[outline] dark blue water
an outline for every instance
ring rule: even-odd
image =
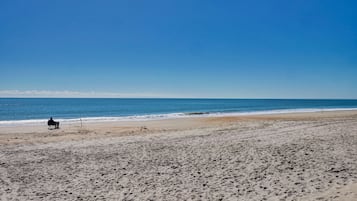
[[[330,109],[357,108],[357,100],[299,100],[277,99],[72,99],[50,98],[0,98],[0,121],[19,120],[47,119],[52,116],[57,119],[67,119],[93,117],[123,117],[132,116],[153,115],[187,114],[196,115],[202,113],[225,113],[248,112],[270,111],[283,110],[310,109]]]

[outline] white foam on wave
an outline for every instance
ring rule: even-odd
[[[0,127],[3,126],[9,126],[26,125],[34,125],[47,124],[47,120],[45,119],[32,119],[30,120],[10,120],[0,121]]]
[[[308,108],[304,109],[290,109],[270,110],[255,111],[241,112],[221,113],[211,113],[203,116],[215,117],[230,116],[239,116],[256,115],[260,115],[279,114],[300,113],[306,113],[319,112],[338,111],[348,111],[357,110],[357,108],[311,108]]]
[[[116,117],[86,117],[82,118],[64,119],[55,119],[55,121],[59,121],[62,124],[69,124],[78,123],[82,121],[84,123],[105,122],[126,121],[146,121],[153,120],[172,119],[184,117],[189,117],[183,113],[171,113],[169,114],[163,114],[141,115],[130,116]],[[31,125],[47,125],[47,123],[48,119],[33,119],[31,120],[10,120],[0,121],[0,127],[8,126]]]
[[[277,114],[298,113],[322,112],[335,111],[346,111],[357,110],[357,108],[307,108],[305,109],[292,109],[270,110],[257,111],[241,112],[226,112],[204,113],[178,113],[162,114],[140,115],[131,116],[115,117],[90,117],[67,119],[55,119],[55,121],[59,121],[62,125],[65,124],[73,124],[78,123],[81,121],[84,123],[107,122],[124,121],[147,121],[154,120],[173,119],[189,117],[213,117],[236,116],[261,115]],[[30,120],[11,120],[0,121],[0,127],[14,126],[27,125],[29,126],[34,125],[47,125],[47,119],[34,119]]]

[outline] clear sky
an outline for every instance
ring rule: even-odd
[[[0,5],[0,96],[111,97],[184,97],[263,98],[357,98],[357,1],[353,0],[248,0],[241,1],[181,0],[174,1],[168,0],[127,0],[99,1],[86,0],[80,1],[52,0],[1,0]]]

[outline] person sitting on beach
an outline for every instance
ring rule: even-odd
[[[56,130],[57,129],[59,128],[59,122],[54,121],[52,117],[51,116],[49,121],[48,119],[48,126],[54,125]]]

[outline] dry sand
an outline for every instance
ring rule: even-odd
[[[78,125],[64,125],[58,130],[49,130],[44,126],[0,127],[0,200],[7,200],[351,200],[357,200],[357,110],[346,112],[330,112],[210,118],[193,118],[138,122],[118,122],[87,124],[82,128]]]

